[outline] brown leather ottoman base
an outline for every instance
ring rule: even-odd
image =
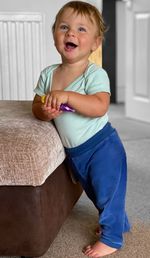
[[[43,255],[48,249],[50,245],[56,236],[63,222],[82,193],[82,189],[80,184],[73,184],[64,162],[47,178],[47,180],[43,185],[34,187],[32,186],[0,186],[0,256],[28,256],[33,257]]]

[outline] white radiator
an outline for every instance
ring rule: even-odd
[[[44,18],[42,14],[36,13],[0,13],[0,100],[31,100],[33,97],[33,88],[35,87],[39,74],[41,70],[44,66],[45,58],[45,36],[44,29],[45,25]]]

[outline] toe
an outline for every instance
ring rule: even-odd
[[[84,247],[82,251],[84,254],[88,251],[91,250],[91,245]]]
[[[86,249],[84,253],[84,254],[88,256],[92,254],[93,252],[94,251],[90,248],[88,249]]]

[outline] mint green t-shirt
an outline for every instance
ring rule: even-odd
[[[76,112],[75,113],[67,112],[63,112],[60,116],[54,119],[55,124],[58,131],[60,135],[62,142],[65,147],[70,148],[78,146],[83,143],[94,135],[105,126],[108,121],[108,115],[106,114],[101,117],[90,117],[84,116]],[[108,75],[104,69],[92,63],[89,63],[88,67],[84,73],[76,79],[68,86],[63,91],[71,91],[89,95],[94,94],[97,92],[106,92],[110,93],[110,85]],[[51,90],[52,80],[54,70],[58,67],[59,63],[55,65],[52,65],[44,69],[41,73],[36,87],[34,91],[39,96],[45,95]]]

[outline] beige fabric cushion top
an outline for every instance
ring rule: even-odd
[[[0,185],[30,185],[35,186],[43,184],[48,176],[64,161],[65,157],[64,149],[58,134],[55,128],[51,122],[46,122],[37,120],[32,114],[32,110],[31,109],[32,105],[32,101],[0,101]]]

